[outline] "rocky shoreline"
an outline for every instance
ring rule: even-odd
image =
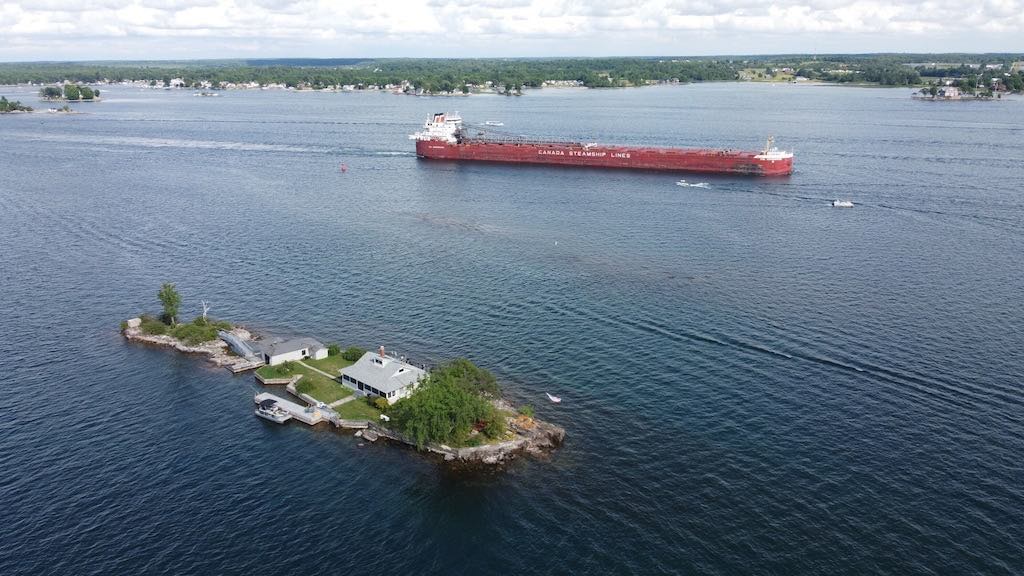
[[[563,444],[566,434],[564,428],[533,418],[520,417],[509,421],[509,427],[516,437],[511,440],[471,447],[455,448],[445,445],[426,445],[423,450],[441,457],[448,463],[472,466],[477,465],[493,466],[503,464],[515,459],[522,454],[535,457],[545,457]],[[372,430],[382,437],[417,448],[417,443],[398,432],[384,427],[374,422],[368,422],[368,429]],[[511,410],[512,406],[505,400],[499,399],[494,402],[499,409]]]
[[[128,325],[123,331],[123,335],[127,340],[165,347],[170,347],[182,353],[207,355],[210,362],[220,367],[223,367],[235,372],[253,368],[251,361],[231,354],[228,346],[224,341],[219,339],[196,345],[189,345],[172,336],[166,335],[152,335],[143,333],[139,325],[133,325],[133,320],[128,320]],[[245,340],[252,340],[252,334],[243,328],[235,327],[229,332]]]

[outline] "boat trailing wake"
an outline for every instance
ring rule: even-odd
[[[678,181],[675,183],[677,186],[686,187],[701,188],[706,189],[710,188],[710,184],[706,182],[690,183],[684,179]]]

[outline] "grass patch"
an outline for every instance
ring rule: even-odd
[[[172,335],[187,344],[193,346],[218,339],[218,331],[223,330],[232,330],[232,325],[227,322],[211,320],[205,320],[201,317],[197,317],[193,322],[180,324],[174,327],[171,331]]]
[[[330,403],[354,394],[351,389],[334,380],[327,377],[296,362],[286,362],[278,365],[261,367],[257,371],[263,378],[290,378],[295,375],[302,374],[302,378],[296,385],[296,392],[308,395],[321,402]]]
[[[362,398],[358,398],[334,408],[341,418],[353,420],[366,420],[375,421],[379,420],[380,412],[375,407],[371,406]]]
[[[148,315],[144,315],[140,317],[141,323],[140,328],[143,333],[149,335],[163,335],[169,333],[170,327],[158,319]]]
[[[144,334],[153,335],[169,335],[174,337],[188,345],[193,346],[218,339],[218,330],[231,330],[233,326],[227,322],[198,317],[191,322],[170,326],[158,319],[148,315],[140,316],[141,323],[140,328]]]
[[[259,368],[255,371],[262,377],[268,379],[289,378],[297,373],[290,369],[286,363],[274,366],[266,365]]]
[[[340,355],[335,355],[319,360],[304,360],[305,363],[309,365],[331,374],[337,376],[342,368],[352,365],[353,362],[346,359]]]

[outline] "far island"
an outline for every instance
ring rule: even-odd
[[[163,307],[161,316],[143,315],[121,323],[122,332],[128,340],[171,347],[183,352],[209,355],[211,361],[236,373],[256,368],[256,379],[266,387],[281,386],[304,404],[298,404],[265,391],[256,395],[257,415],[280,424],[292,418],[312,425],[326,422],[342,429],[355,429],[358,437],[371,442],[384,437],[442,457],[446,461],[490,465],[507,461],[522,453],[540,455],[555,449],[564,440],[565,430],[535,418],[532,405],[515,406],[503,397],[494,374],[461,357],[430,368],[389,352],[382,346],[374,351],[323,343],[311,338],[258,338],[240,326],[210,318],[204,301],[202,314],[187,322],[178,322],[181,297],[173,284],[165,283],[157,293]]]
[[[56,86],[50,86],[40,89],[39,95],[42,100],[49,101],[67,101],[82,102],[99,101],[100,91],[87,86],[68,83],[64,84],[63,88]]]
[[[0,96],[0,113],[30,112],[34,110],[31,106],[24,105],[19,101],[9,101],[5,96]]]

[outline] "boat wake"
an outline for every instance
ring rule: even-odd
[[[675,183],[677,186],[699,188],[708,189],[710,188],[710,184],[706,182],[690,183],[684,179],[678,181]]]

